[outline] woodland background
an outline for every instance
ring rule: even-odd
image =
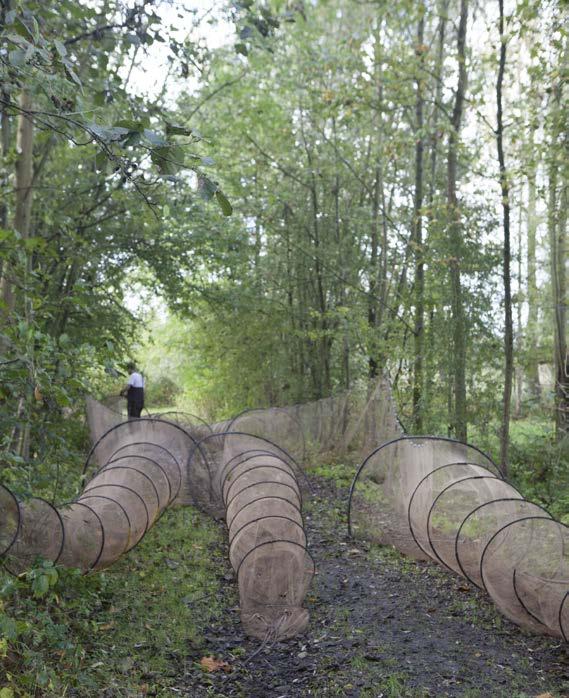
[[[524,492],[569,520],[569,368],[567,346],[567,235],[569,144],[567,3],[560,0],[242,0],[234,4],[148,0],[2,0],[0,14],[0,474],[20,498],[32,493],[58,499],[75,486],[86,444],[83,396],[117,394],[124,381],[126,362],[133,357],[146,373],[148,405],[188,410],[214,421],[249,407],[292,404],[364,387],[384,371],[391,377],[400,417],[409,433],[445,434],[489,449]],[[6,636],[22,643],[28,630],[11,625],[0,604],[0,617]],[[41,671],[30,660],[36,686]]]
[[[402,419],[410,432],[499,438],[502,467],[508,470],[511,419],[533,418],[553,447],[566,437],[568,414],[567,321],[567,6],[557,2],[372,2],[256,3],[249,0],[209,11],[174,2],[35,2],[2,1],[2,135],[0,232],[2,256],[1,417],[4,463],[24,466],[59,458],[81,416],[83,393],[115,391],[128,356],[138,358],[148,376],[150,401],[184,405],[211,420],[245,408],[314,400],[366,382],[385,370],[392,378]],[[217,33],[228,37],[207,48]]]

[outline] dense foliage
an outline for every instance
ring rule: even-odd
[[[566,520],[569,504],[567,303],[568,85],[569,57],[567,4],[555,0],[481,1],[242,0],[205,11],[167,0],[0,0],[0,476],[22,498],[32,493],[60,502],[75,491],[87,437],[83,415],[83,395],[118,393],[128,359],[137,358],[147,375],[149,404],[189,410],[212,420],[243,409],[317,399],[369,381],[385,370],[391,376],[401,418],[409,431],[452,435],[490,449],[526,493]],[[83,645],[66,642],[64,620],[73,614],[79,638],[99,650],[94,634],[111,630],[110,620],[91,620],[118,593],[121,577],[79,583],[71,572],[62,576],[40,562],[28,577],[7,583],[0,592],[0,657],[9,668],[24,667],[21,691],[94,690],[106,655],[87,668]],[[158,672],[167,644],[144,660]],[[52,671],[54,656],[62,659],[64,681]]]
[[[566,306],[566,112],[567,37],[561,9],[554,4],[525,2],[509,9],[500,34],[498,6],[444,3],[383,5],[333,2],[319,5],[278,35],[270,50],[254,52],[246,62],[226,47],[213,53],[208,82],[199,93],[180,97],[181,114],[200,108],[204,136],[212,139],[215,158],[224,162],[222,181],[236,208],[232,220],[220,224],[208,214],[189,223],[183,199],[170,201],[170,227],[189,229],[195,254],[185,276],[185,290],[167,298],[192,327],[186,331],[189,359],[184,386],[200,408],[230,411],[253,404],[278,404],[322,397],[387,370],[393,379],[401,411],[410,429],[466,436],[468,423],[486,429],[502,412],[508,312],[514,323],[514,416],[548,415],[556,425],[559,442],[567,431]],[[500,130],[496,115],[500,57],[496,42],[507,47],[500,87]],[[506,195],[509,215],[507,267],[502,204]],[[503,170],[496,152],[496,135],[502,129]]]

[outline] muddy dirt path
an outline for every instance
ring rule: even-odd
[[[205,645],[188,652],[184,672],[175,691],[176,695],[259,698],[288,698],[310,696],[342,696],[363,698],[432,696],[501,697],[569,696],[569,653],[565,645],[555,640],[527,635],[498,614],[482,592],[432,564],[409,561],[390,549],[356,544],[346,536],[345,505],[347,494],[325,480],[317,480],[311,504],[306,506],[309,545],[319,569],[306,602],[311,614],[310,630],[305,636],[264,648],[251,658],[261,643],[245,639],[240,626],[235,585],[229,569],[222,571],[227,597],[227,614],[217,626],[204,630]],[[231,672],[204,673],[197,664],[205,652],[230,663]]]

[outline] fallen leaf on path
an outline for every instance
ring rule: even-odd
[[[226,662],[222,660],[218,660],[211,656],[207,656],[200,659],[200,664],[202,668],[209,672],[212,672],[221,670],[226,671],[230,671],[231,669],[230,665]]]
[[[554,698],[553,694],[549,693],[551,692],[547,692],[545,693],[540,694],[535,698]]]

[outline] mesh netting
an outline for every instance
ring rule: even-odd
[[[280,639],[300,633],[309,621],[303,602],[316,568],[308,551],[301,504],[311,488],[302,467],[307,453],[363,459],[350,490],[348,519],[351,536],[390,545],[415,558],[432,559],[486,591],[505,615],[526,629],[569,639],[569,529],[537,504],[529,502],[503,478],[489,456],[473,446],[445,438],[405,436],[395,414],[388,381],[381,379],[374,386],[353,390],[343,395],[293,407],[247,410],[230,420],[211,425],[192,414],[172,412],[127,421],[117,405],[106,406],[89,398],[87,408],[93,446],[86,460],[82,488],[75,501],[57,507],[38,497],[19,502],[6,486],[0,486],[0,554],[8,571],[20,575],[40,557],[87,572],[105,568],[137,544],[170,504],[194,504],[227,523],[230,561],[238,580],[242,620],[247,634],[264,639]]]
[[[315,570],[313,561],[308,551],[302,516],[302,489],[308,489],[308,481],[296,459],[287,451],[269,439],[258,435],[262,431],[273,433],[268,423],[275,417],[272,413],[263,416],[262,411],[255,411],[254,422],[248,418],[249,425],[254,424],[257,434],[234,431],[210,434],[195,446],[188,461],[190,470],[197,464],[212,474],[212,497],[217,505],[215,513],[224,516],[228,528],[229,558],[238,580],[242,623],[247,634],[262,639],[282,639],[293,636],[304,630],[308,622],[308,612],[301,606]],[[286,429],[290,429],[290,419],[285,413]],[[241,416],[232,423],[242,422]],[[263,430],[264,418],[268,428]]]
[[[400,435],[402,431],[393,406],[389,382],[383,377],[375,383],[358,387],[337,396],[283,408],[262,411],[271,414],[270,433],[277,443],[286,443],[289,452],[323,456],[329,454],[335,457],[346,455],[353,459],[362,459],[366,453],[379,444]],[[260,420],[259,410],[243,413],[236,419],[239,426],[252,415],[256,421]],[[248,431],[259,432],[247,426]],[[280,415],[287,415],[286,420]]]
[[[194,503],[205,508],[210,504],[210,475],[199,469],[199,462],[191,470],[187,468],[186,459],[197,441],[188,428],[161,418],[146,418],[127,421],[115,410],[90,399],[87,405],[89,423],[94,444],[85,462],[82,490],[74,501],[56,507],[43,499],[33,498],[20,503],[6,487],[0,487],[2,514],[0,521],[0,550],[6,569],[17,575],[30,568],[39,557],[64,566],[75,567],[85,572],[102,569],[110,565],[136,545],[169,505],[176,503]]]
[[[377,447],[362,463],[352,485],[349,507],[349,528],[352,536],[395,546],[405,554],[424,559],[430,558],[487,591],[500,610],[509,618],[526,629],[569,639],[569,528],[554,519],[541,507],[525,500],[513,486],[502,478],[497,467],[490,458],[475,447],[444,438],[403,436]]]
[[[149,417],[156,419],[160,419],[179,424],[191,433],[193,437],[198,439],[202,438],[213,431],[211,426],[204,420],[198,416],[187,412],[179,411],[168,411],[164,412],[149,413]]]

